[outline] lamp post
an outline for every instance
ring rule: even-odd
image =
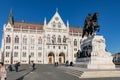
[[[29,55],[29,63],[30,65],[30,61],[31,55]]]

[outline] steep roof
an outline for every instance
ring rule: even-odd
[[[18,28],[27,29],[32,29],[43,30],[43,24],[34,23],[22,22],[14,22],[14,28]]]
[[[82,28],[72,27],[74,26],[70,27],[70,30],[68,31],[75,33],[82,33],[83,31],[83,29]]]
[[[23,22],[19,22],[15,21],[14,24],[14,28],[18,28],[27,29],[32,29],[43,30],[43,24],[37,23]],[[82,28],[78,28],[73,26],[68,28],[71,29],[68,31],[75,33],[82,33]]]

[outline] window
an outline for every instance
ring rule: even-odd
[[[38,50],[42,50],[42,47],[38,47]]]
[[[61,49],[61,46],[59,46],[59,49]]]
[[[23,53],[22,57],[26,57],[26,52],[23,52]]]
[[[42,53],[40,52],[38,52],[38,57],[41,57],[42,55]]]
[[[50,49],[50,46],[48,44],[48,49]]]
[[[42,44],[42,40],[41,37],[39,37],[38,42],[38,44]]]
[[[27,44],[27,37],[25,35],[23,38],[23,44]]]
[[[6,43],[11,43],[11,39],[10,35],[7,35],[6,39]]]
[[[50,42],[50,35],[48,33],[47,38],[47,42]]]
[[[15,43],[19,43],[19,37],[17,35],[15,38]]]
[[[34,52],[31,52],[31,57],[34,57]]]
[[[53,24],[53,27],[55,27],[55,24]]]
[[[77,46],[77,41],[78,40],[74,39],[74,46]]]
[[[35,40],[33,36],[31,38],[31,44],[35,44]]]
[[[59,34],[58,39],[58,43],[61,43],[61,36]]]
[[[34,46],[31,46],[31,50],[34,50]]]
[[[53,27],[56,27],[55,22],[53,23]]]
[[[61,23],[59,21],[58,26],[58,28],[61,28]]]
[[[55,46],[53,46],[53,49],[55,49]]]
[[[23,50],[26,50],[27,49],[26,46],[23,46]]]
[[[64,49],[66,49],[66,46],[64,46]]]
[[[10,55],[10,53],[8,52],[6,52],[6,57],[9,57]]]
[[[14,52],[14,57],[18,57],[18,52]]]
[[[52,42],[53,44],[56,43],[56,36],[54,34],[52,37]]]
[[[63,37],[63,42],[66,43],[66,36]]]
[[[6,46],[6,49],[10,49],[10,46]]]
[[[18,46],[14,46],[14,49],[19,49]]]
[[[77,48],[74,48],[74,51],[77,51]]]

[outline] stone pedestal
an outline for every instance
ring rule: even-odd
[[[105,38],[104,40],[103,36],[97,35],[90,37],[83,41],[81,47],[82,53],[80,54],[84,54],[84,57],[78,58],[76,61],[76,65],[82,67],[90,69],[115,69],[115,66],[112,61],[113,59],[110,53],[105,50],[106,47],[105,42]],[[88,47],[92,46],[91,47],[91,48]]]

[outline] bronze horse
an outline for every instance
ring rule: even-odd
[[[90,14],[89,13],[85,20],[83,31],[82,38],[86,35],[88,38],[88,36],[92,36],[95,31],[98,31],[98,33],[100,29],[98,23],[98,13],[96,11],[96,14],[95,12],[93,16]]]

